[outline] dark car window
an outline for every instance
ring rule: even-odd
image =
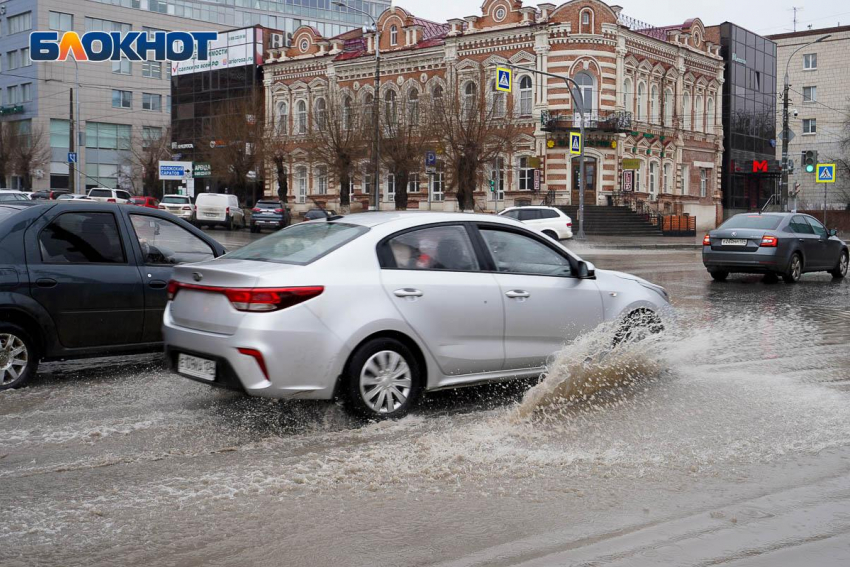
[[[131,214],[130,218],[144,256],[144,262],[148,265],[172,265],[198,262],[214,258],[214,251],[206,242],[173,222],[148,215]]]
[[[27,196],[22,194],[14,193],[0,193],[0,202],[19,201],[25,201],[29,200]]]
[[[539,220],[541,217],[541,210],[520,210],[519,213],[519,220],[522,221]]]
[[[165,196],[161,202],[163,204],[191,204],[191,200],[187,195],[186,197],[180,196]]]
[[[114,215],[110,213],[65,213],[53,220],[39,235],[39,241],[43,262],[48,263],[68,263],[72,264],[89,263],[127,263]]]
[[[292,226],[248,245],[225,256],[229,258],[289,264],[306,265],[335,250],[369,231],[367,227],[343,223],[305,223]]]
[[[282,204],[279,202],[260,201],[256,203],[256,208],[272,210],[277,209],[283,209]]]
[[[89,197],[103,197],[112,198],[113,196],[111,190],[99,189],[94,189],[89,192]]]
[[[304,218],[308,220],[315,220],[325,218],[332,213],[326,213],[320,210],[310,210],[305,214]]]
[[[461,271],[478,271],[479,265],[472,244],[465,228],[461,226],[439,226],[403,233],[389,240],[389,246],[397,268],[407,270],[438,270]]]
[[[503,216],[514,219],[518,219],[520,211],[516,210],[512,210],[507,212],[502,215]]]
[[[789,228],[794,232],[798,234],[814,234],[814,231],[811,225],[807,223],[805,217],[797,215],[792,218],[789,224]]]
[[[481,233],[493,257],[499,272],[555,276],[571,275],[571,268],[569,260],[542,243],[530,237],[512,232],[486,229],[482,229]]]
[[[817,220],[811,217],[805,217],[808,222],[811,226],[815,234],[821,237],[827,236],[828,233],[824,226]]]
[[[779,225],[783,217],[772,215],[745,214],[734,216],[722,224],[719,229],[752,229],[775,230]]]
[[[560,216],[557,211],[551,210],[541,210],[540,213],[542,219],[548,219],[557,218]]]

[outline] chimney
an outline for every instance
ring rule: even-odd
[[[447,35],[452,36],[463,35],[463,30],[464,20],[460,19],[451,19],[447,21],[451,25],[451,29]]]
[[[423,37],[423,27],[419,25],[412,25],[404,29],[406,30],[407,36],[407,46],[415,45],[421,41]]]
[[[531,24],[535,22],[535,17],[537,12],[536,8],[532,7],[524,7],[520,9],[522,16],[521,24]]]
[[[554,4],[548,3],[543,4],[538,4],[538,9],[540,10],[541,14],[539,21],[543,22],[548,21],[550,14],[558,7]]]
[[[471,32],[476,31],[475,24],[478,21],[479,17],[477,16],[468,16],[464,18],[468,23],[468,27],[467,29]]]

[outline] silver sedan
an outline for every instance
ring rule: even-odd
[[[367,417],[397,417],[406,413],[424,391],[541,375],[548,358],[568,342],[606,321],[656,321],[669,306],[665,289],[628,274],[598,270],[557,243],[514,220],[484,215],[411,212],[407,213],[367,213],[297,224],[213,261],[177,267],[169,287],[170,301],[164,314],[164,334],[168,364],[184,377],[257,396],[292,399],[343,399],[352,412]]]

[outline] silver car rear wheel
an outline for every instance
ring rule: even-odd
[[[391,414],[396,411],[407,402],[412,386],[412,375],[410,367],[401,355],[395,351],[385,350],[371,356],[361,370],[359,383],[361,396],[365,405],[377,414]]]
[[[30,363],[30,355],[28,347],[21,338],[13,334],[0,334],[0,388],[8,388],[13,387],[24,378],[28,367]]]

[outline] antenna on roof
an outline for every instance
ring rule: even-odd
[[[802,11],[805,8],[799,7],[793,7],[789,9],[791,10],[789,11],[793,11],[793,32],[797,33],[798,16],[798,12]]]

